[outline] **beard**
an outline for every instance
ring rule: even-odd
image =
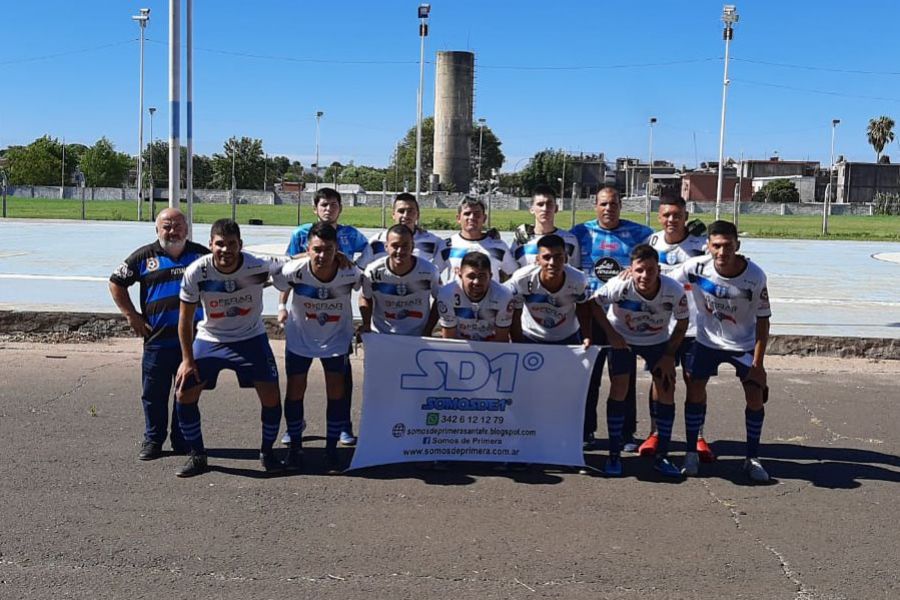
[[[167,253],[174,254],[179,254],[184,248],[186,244],[186,239],[182,239],[175,241],[166,240],[166,239],[160,236],[159,241],[161,246]]]

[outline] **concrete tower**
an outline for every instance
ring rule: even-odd
[[[437,53],[435,92],[434,173],[439,176],[441,187],[447,190],[451,185],[456,192],[468,192],[470,183],[470,139],[473,123],[474,61],[474,54],[470,52],[456,51],[443,51]]]

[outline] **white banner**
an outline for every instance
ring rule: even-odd
[[[363,338],[365,352],[364,399],[358,442],[350,469],[393,463],[425,461],[481,461],[520,462],[584,466],[582,445],[584,406],[590,374],[599,350],[572,346],[471,342],[367,333]]]

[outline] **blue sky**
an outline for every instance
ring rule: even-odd
[[[502,140],[508,169],[545,147],[647,157],[649,116],[656,116],[653,156],[688,165],[717,158],[724,46],[720,20],[722,1],[642,2],[434,0],[427,47],[425,115],[433,114],[434,55],[437,50],[473,50],[476,54],[476,117],[484,117]],[[314,153],[316,109],[326,112],[321,124],[321,162],[336,160],[381,166],[387,164],[396,142],[415,121],[418,70],[417,1],[335,2],[195,0],[195,152],[218,153],[229,135],[261,137],[269,154],[285,154],[309,164]],[[785,159],[829,160],[832,118],[840,118],[836,152],[854,160],[874,160],[865,135],[867,119],[884,114],[900,120],[900,49],[891,30],[900,19],[900,3],[893,1],[745,2],[737,4],[740,17],[732,46],[726,155],[761,158],[776,152]],[[156,106],[155,138],[168,136],[167,75],[168,1],[80,1],[4,2],[4,28],[0,65],[0,147],[28,142],[45,133],[88,144],[105,134],[121,151],[137,151],[138,27],[129,17],[143,7],[152,9],[145,50],[145,107]],[[885,150],[900,163],[900,142]],[[149,119],[145,119],[145,142],[149,140]]]

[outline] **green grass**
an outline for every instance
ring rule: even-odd
[[[753,237],[768,238],[821,239],[821,216],[740,215],[740,230]],[[829,220],[830,239],[889,241],[900,241],[900,216],[832,216]],[[61,219],[81,219],[81,202],[76,200],[9,198],[7,212],[8,218]],[[265,225],[297,225],[297,206],[237,205],[236,210],[238,223],[246,224],[251,219],[261,219]],[[85,203],[85,218],[89,220],[137,220],[136,203],[131,201],[95,201]],[[341,222],[359,227],[380,228],[382,220],[380,207],[348,207],[343,211]],[[422,224],[429,229],[455,229],[455,209],[423,209]],[[492,212],[492,224],[502,230],[511,230],[521,222],[531,222],[532,216],[526,211],[496,210]],[[231,216],[231,206],[222,204],[194,204],[194,222],[210,223],[220,218]],[[576,222],[582,222],[596,217],[592,211],[577,211]],[[563,227],[570,227],[571,213],[559,213],[557,223]],[[303,205],[300,219],[304,222],[312,219],[311,207]],[[644,220],[643,214],[627,213],[622,217],[640,222]],[[144,220],[149,218],[149,203],[145,203]],[[703,214],[702,219],[707,222],[712,220],[711,216]],[[157,211],[165,207],[165,203],[157,203]],[[655,218],[650,226],[658,228]],[[390,215],[386,214],[386,221],[390,223]]]

